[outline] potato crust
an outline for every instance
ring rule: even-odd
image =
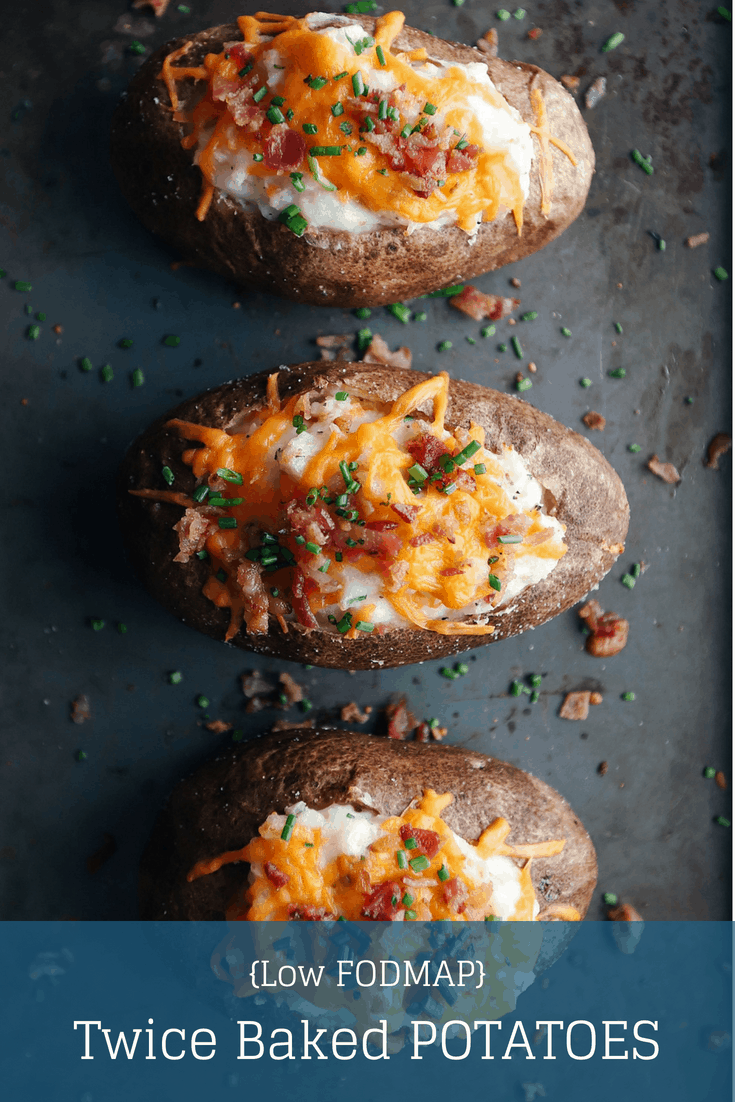
[[[179,783],[160,815],[142,859],[140,881],[140,914],[146,920],[220,920],[230,899],[248,877],[245,864],[225,866],[217,872],[187,884],[186,874],[195,863],[247,844],[271,812],[281,813],[299,799],[318,810],[338,802],[360,804],[360,794],[369,793],[378,811],[397,816],[427,787],[455,795],[443,818],[454,831],[473,843],[498,815],[508,820],[512,827],[509,845],[564,838],[567,843],[559,856],[532,861],[532,880],[542,912],[550,903],[574,906],[584,917],[597,881],[597,863],[592,841],[571,808],[558,792],[532,775],[498,759],[448,746],[425,747],[337,729],[281,731],[228,750]]]
[[[195,218],[202,178],[190,152],[180,148],[185,126],[173,120],[164,83],[157,77],[166,54],[190,41],[194,43],[187,56],[188,64],[198,64],[208,52],[218,52],[225,42],[242,39],[236,23],[173,40],[152,55],[133,80],[113,119],[111,152],[112,164],[125,198],[146,227],[179,250],[184,257],[247,288],[275,293],[298,301],[344,307],[390,303],[459,282],[523,258],[549,243],[574,221],[583,208],[594,169],[594,153],[584,121],[572,96],[552,77],[534,65],[488,58],[475,48],[443,40],[406,26],[396,40],[398,49],[425,48],[430,57],[462,63],[482,62],[499,90],[531,126],[537,122],[530,94],[537,88],[545,99],[550,131],[573,151],[578,163],[576,169],[562,152],[552,146],[554,189],[549,215],[542,214],[538,143],[520,237],[510,212],[482,225],[472,242],[459,227],[423,228],[408,236],[400,227],[356,234],[328,229],[311,230],[301,239],[279,222],[266,220],[257,210],[249,211],[217,190],[205,222]],[[376,20],[366,16],[350,17],[372,34]],[[198,94],[195,85],[181,85],[182,102]]]
[[[607,573],[622,550],[630,512],[622,482],[603,456],[585,439],[518,398],[462,381],[450,381],[446,424],[453,428],[469,427],[471,420],[485,429],[487,448],[498,451],[504,443],[517,450],[545,489],[546,509],[566,525],[567,552],[548,577],[517,596],[503,613],[492,616],[498,630],[491,636],[443,636],[427,630],[405,628],[351,640],[319,629],[308,633],[296,623],[284,634],[275,623],[266,635],[250,636],[240,629],[233,644],[258,653],[325,667],[359,669],[399,666],[454,654],[537,627],[579,601]],[[191,494],[196,479],[181,457],[189,444],[165,426],[171,416],[225,429],[245,412],[264,406],[268,374],[262,373],[229,383],[188,400],[156,422],[131,446],[121,468],[118,499],[121,528],[132,561],[150,592],[180,619],[214,638],[224,639],[229,622],[229,611],[218,608],[201,593],[210,571],[206,563],[194,558],[187,564],[173,562],[179,546],[173,527],[182,515],[179,505],[136,498],[127,491],[159,486],[162,466],[172,468],[178,489]],[[420,372],[319,361],[279,370],[279,390],[283,400],[302,392],[335,384],[359,396],[389,402],[428,377]]]

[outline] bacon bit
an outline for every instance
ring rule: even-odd
[[[686,240],[686,244],[691,250],[704,244],[709,240],[710,236],[709,232],[703,232],[698,234],[689,236]]]
[[[403,561],[389,564],[386,572],[388,575],[388,587],[391,592],[395,592],[403,585],[408,574],[409,567],[407,562]]]
[[[331,335],[317,336],[316,343],[320,350],[320,358],[325,361],[344,360],[351,360],[351,354],[350,347],[354,338],[354,334],[343,334],[339,335]]]
[[[605,77],[598,77],[588,89],[585,96],[585,106],[588,110],[594,108],[606,94],[606,87],[607,83]]]
[[[521,280],[517,277],[512,277],[509,281],[510,285],[516,289],[520,289],[522,285]]]
[[[589,706],[591,693],[588,691],[575,691],[567,694],[563,702],[558,715],[563,719],[578,721],[587,719],[589,714]]]
[[[431,533],[426,532],[414,537],[409,540],[409,545],[412,547],[417,547],[424,546],[435,541],[437,537]]]
[[[172,561],[182,563],[188,563],[193,555],[204,549],[208,537],[215,527],[212,518],[196,508],[188,507],[183,516],[174,526],[179,538],[179,551]]]
[[[632,905],[628,904],[619,904],[608,911],[607,918],[613,921],[628,922],[643,922],[642,917]]]
[[[105,832],[103,835],[103,843],[101,847],[87,858],[86,865],[90,875],[96,874],[99,870],[115,853],[117,849],[117,844],[115,838],[111,833]]]
[[[389,704],[385,710],[388,726],[387,734],[389,738],[401,741],[405,741],[418,725],[416,719],[407,708],[405,698],[401,698],[398,702]]]
[[[400,827],[400,836],[404,843],[412,837],[416,842],[415,852],[425,854],[429,859],[433,859],[439,851],[441,847],[441,839],[438,833],[428,829],[416,828],[408,824],[406,824]]]
[[[715,775],[715,782],[721,790],[726,790],[728,786],[726,778],[724,772],[718,771]]]
[[[299,622],[309,632],[318,628],[318,623],[310,606],[304,590],[305,580],[304,574],[299,567],[294,567],[291,589],[291,604]]]
[[[466,315],[477,321],[485,319],[497,321],[509,316],[520,305],[520,301],[514,298],[500,296],[481,292],[471,285],[467,283],[462,292],[449,298],[449,303]]]
[[[533,362],[529,362],[528,365],[528,371],[534,375],[537,371],[537,365]]]
[[[279,681],[282,687],[282,691],[286,698],[286,706],[289,707],[295,704],[303,701],[304,697],[303,689],[294,679],[289,673],[281,673],[279,676]]]
[[[444,901],[454,913],[460,914],[464,911],[469,892],[465,883],[454,876],[443,884],[443,893]]]
[[[412,361],[412,353],[408,347],[402,345],[396,352],[391,352],[389,346],[379,334],[375,334],[363,357],[363,363],[375,363],[399,369],[410,369]]]
[[[439,726],[435,726],[431,728],[432,738],[436,741],[442,741],[446,736],[448,732],[448,728]]]
[[[233,729],[233,724],[222,720],[212,720],[211,721],[204,723],[204,728],[213,733],[222,734],[229,732]]]
[[[92,718],[89,698],[84,694],[80,694],[76,699],[72,701],[70,715],[71,720],[76,724],[80,725]]]
[[[63,327],[61,324],[57,324],[52,327],[52,331],[58,336],[63,335]]]
[[[369,530],[381,532],[390,531],[394,530],[398,528],[398,522],[395,522],[387,520],[366,522],[365,528]]]
[[[590,705],[596,706],[601,704],[603,702],[603,698],[602,694],[596,691],[590,692]]]
[[[597,412],[592,410],[586,413],[582,418],[582,420],[587,427],[592,430],[604,430],[606,423],[606,418]]]
[[[729,451],[732,445],[732,438],[730,434],[726,433],[717,433],[709,444],[705,466],[710,469],[719,470],[719,459]]]
[[[415,734],[415,740],[420,743],[425,743],[429,741],[431,737],[431,728],[427,722],[421,722],[416,729]]]
[[[496,57],[498,52],[499,38],[497,30],[491,27],[483,37],[477,40],[476,47],[488,57],[492,58]]]
[[[351,702],[341,708],[340,717],[343,722],[364,724],[369,719],[369,712],[361,712],[358,706],[355,702]]]
[[[447,577],[463,575],[465,573],[465,569],[457,566],[441,570],[440,572],[440,576]]]
[[[390,881],[373,888],[368,896],[362,913],[365,918],[378,921],[385,921],[394,919],[400,907],[403,892],[400,885],[394,881]]]
[[[156,18],[161,17],[165,12],[169,4],[170,0],[133,0],[133,9],[140,10],[146,8],[151,8]]]
[[[600,776],[606,775],[608,771],[608,762],[605,760],[600,763],[598,767],[597,771]]]
[[[245,560],[239,563],[236,574],[236,582],[244,600],[244,607],[243,612],[247,634],[268,634],[268,597],[258,563]]]
[[[560,82],[564,88],[573,93],[579,89],[580,83],[580,77],[566,74],[560,77]]]
[[[530,39],[534,41],[539,39],[543,35],[543,30],[540,28],[533,28],[528,31],[527,36]]]
[[[391,508],[400,518],[407,523],[412,524],[422,509],[419,505],[406,504],[392,504]]]
[[[306,140],[299,132],[291,129],[285,123],[274,125],[264,144],[264,163],[270,168],[278,170],[291,171],[299,167],[306,155],[307,149]]]
[[[291,880],[290,876],[282,871],[272,862],[266,862],[264,865],[264,871],[267,878],[278,888],[285,886]]]
[[[258,670],[254,670],[249,674],[243,674],[241,678],[242,691],[247,698],[251,699],[257,696],[272,693],[276,687],[273,684],[265,680]]]
[[[292,921],[323,921],[332,917],[331,913],[325,908],[318,908],[310,905],[298,904],[288,904],[288,918]]]
[[[586,650],[595,657],[611,657],[621,652],[627,643],[629,627],[628,621],[611,612],[605,612],[596,600],[590,600],[583,605],[579,612],[580,617],[590,629],[591,633],[588,637],[586,643]]]
[[[306,728],[314,728],[314,719],[306,719],[298,721],[288,721],[284,719],[279,719],[274,722],[271,728],[271,733]]]
[[[654,454],[648,462],[647,466],[652,473],[668,484],[676,484],[681,481],[681,476],[676,468],[672,463],[660,461],[657,455]]]

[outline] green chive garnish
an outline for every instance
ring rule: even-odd
[[[169,466],[164,466],[161,472],[165,482],[170,486],[172,485],[175,480],[175,476],[172,470]]]
[[[628,691],[622,694],[622,699],[627,702],[635,701],[637,695],[633,692]]]
[[[170,347],[174,348],[179,346],[181,338],[176,335],[167,335],[164,339],[163,343],[166,347]]]
[[[592,384],[592,380],[585,377],[580,380],[580,385],[584,388],[589,388]]]
[[[365,88],[364,79],[362,73],[358,70],[352,77],[352,85],[354,94],[357,98],[364,94]]]
[[[218,527],[221,529],[233,529],[237,528],[237,522],[236,518],[232,517],[219,517],[218,520]]]
[[[530,321],[534,320],[538,317],[538,313],[535,311],[530,311],[523,314],[520,319],[522,321]]]
[[[497,19],[501,21],[506,21],[511,18],[511,14],[508,10],[504,9],[499,9],[496,13]]]
[[[315,124],[311,123],[305,123],[302,128],[306,134],[314,135],[318,133],[318,128]]]
[[[354,625],[356,629],[367,633],[371,633],[375,627],[374,623],[369,622],[360,620]]]
[[[613,370],[608,371],[608,375],[612,378],[621,379],[626,377],[626,369],[622,368],[618,368]]]
[[[183,680],[183,674],[179,670],[170,672],[168,678],[170,684],[180,684]]]
[[[632,453],[638,453],[642,450],[640,445],[636,443],[628,445],[628,450]]]
[[[289,814],[286,819],[285,823],[280,836],[281,840],[288,841],[290,839],[295,821],[295,814]]]
[[[437,874],[440,881],[445,881],[449,879],[450,875],[449,871],[444,863],[439,870]]]
[[[428,477],[428,473],[420,464],[416,463],[408,471],[408,477],[418,482],[424,482]]]
[[[196,699],[196,704],[199,708],[204,709],[208,708],[210,704],[210,700],[206,696],[199,694]]]
[[[621,581],[623,585],[630,589],[634,588],[636,583],[636,579],[632,574],[626,573],[621,577]]]
[[[397,861],[399,869],[406,869],[408,866],[408,859],[406,854],[404,850],[400,850],[396,852]]]
[[[94,631],[99,631],[103,629],[105,625],[105,621],[102,619],[92,619],[90,622],[91,626]]]
[[[474,465],[474,471],[475,475],[481,475],[486,473],[486,465],[483,463],[479,463]]]
[[[488,577],[488,582],[491,588],[496,591],[501,592],[502,584],[499,578],[494,574],[490,573]]]
[[[141,42],[137,40],[133,40],[128,46],[128,52],[132,54],[140,56],[145,53],[145,46]]]
[[[376,54],[380,65],[385,67],[386,63],[384,52],[381,45],[377,45],[376,50]]]
[[[649,159],[643,157],[643,155],[636,149],[631,150],[631,158],[647,175],[652,175],[654,171],[653,167]]]
[[[615,32],[607,39],[601,48],[601,52],[609,52],[617,48],[625,40],[625,35],[621,32]]]
[[[410,907],[414,901],[414,897],[410,893],[406,892],[403,897],[401,901],[405,907]]]
[[[414,872],[422,872],[430,866],[430,860],[425,854],[419,854],[419,855],[409,860],[409,864]]]
[[[510,534],[506,535],[502,535],[497,538],[499,543],[508,545],[513,544],[518,544],[522,543],[522,536],[519,534]]]
[[[123,338],[118,342],[118,346],[122,349],[128,349],[132,347],[134,343],[132,339],[128,338]]]
[[[413,320],[418,322],[422,322],[427,320],[427,313],[424,311],[420,311],[413,314]]]
[[[560,331],[561,331],[562,335],[568,338],[572,336],[572,334],[571,330],[566,327],[562,327]]]
[[[335,394],[335,400],[339,401],[343,401],[347,400],[349,396],[346,391],[340,391]]]
[[[13,285],[14,290],[25,293],[32,292],[32,285],[29,281],[16,280]]]
[[[437,351],[442,352],[449,350],[453,347],[452,342],[448,340],[442,340],[437,346]]]
[[[339,156],[342,150],[342,146],[314,146],[309,148],[309,156]]]
[[[272,124],[277,125],[285,122],[285,117],[278,106],[271,105],[266,112],[266,116]]]
[[[394,303],[387,306],[387,310],[395,317],[406,325],[409,321],[411,316],[411,311],[409,307],[401,303]]]
[[[337,629],[340,634],[344,634],[352,628],[352,617],[350,612],[346,612],[341,619],[336,625]]]
[[[523,392],[527,390],[531,389],[533,384],[531,379],[526,378],[522,378],[516,382],[516,390],[519,392]]]
[[[26,336],[28,340],[37,340],[40,335],[40,326],[37,324],[33,324],[27,327]]]
[[[716,824],[726,828],[729,828],[731,825],[730,820],[723,816],[719,816],[715,818]]]
[[[257,163],[259,163],[263,161],[265,156],[261,153],[254,153],[253,156],[253,161]]]
[[[196,488],[192,495],[194,502],[200,503],[204,501],[207,496],[208,492],[208,488],[206,484],[203,484]]]
[[[334,117],[340,117],[344,112],[344,105],[340,102],[335,102],[331,107],[331,112]]]
[[[720,281],[724,281],[728,280],[729,276],[727,270],[722,267],[717,267],[713,273],[716,278]]]
[[[131,384],[134,389],[144,385],[145,379],[142,369],[138,368],[131,373]]]

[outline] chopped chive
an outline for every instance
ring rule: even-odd
[[[344,7],[344,11],[353,14],[369,14],[375,12],[378,6],[375,0],[354,0],[354,2],[349,3]]]
[[[603,902],[609,906],[613,906],[617,905],[618,901],[618,897],[615,893],[607,892],[603,894]]]
[[[635,443],[632,444],[628,445],[628,450],[632,453],[638,453],[642,450],[641,445]]]
[[[608,371],[608,375],[612,378],[621,379],[626,377],[626,369],[622,368],[618,368],[613,370]]]
[[[95,632],[102,630],[105,626],[105,620],[101,619],[92,619],[90,622],[91,627]]]
[[[623,328],[622,324],[616,321],[614,324],[615,329],[618,334],[622,334],[623,332]]]
[[[371,316],[372,311],[367,307],[359,307],[354,312],[356,317],[362,320],[367,318]]]
[[[335,400],[339,401],[343,401],[347,400],[349,396],[346,391],[340,391],[335,394]]]
[[[339,156],[342,151],[342,146],[314,146],[309,148],[309,155],[314,157],[319,156]]]
[[[253,98],[256,103],[259,103],[266,95],[268,90],[267,85],[263,85],[255,92]]]
[[[87,753],[83,750],[78,750],[75,755],[75,759],[79,762],[85,762],[88,758]]]
[[[238,71],[238,76],[242,78],[247,75],[252,71],[253,67],[253,63],[251,62]]]
[[[183,681],[183,675],[181,671],[176,670],[169,673],[168,678],[169,683],[174,685],[179,684]]]
[[[305,189],[305,185],[303,181],[303,177],[302,173],[297,172],[293,172],[289,175],[294,187],[297,192],[303,192]]]
[[[375,627],[374,623],[369,622],[360,620],[354,625],[356,629],[367,633],[371,633]]]
[[[455,492],[456,488],[456,483],[450,483],[445,486],[441,488],[441,492],[448,496]]]
[[[401,901],[405,907],[410,907],[414,902],[414,897],[410,893],[406,892],[403,896]]]
[[[723,816],[717,816],[715,819],[716,824],[726,828],[729,828],[731,825],[730,820]]]
[[[314,135],[318,133],[318,128],[315,124],[311,123],[304,123],[302,128],[306,134]]]
[[[300,705],[302,712],[306,713],[313,709],[313,705],[309,699],[305,698],[300,702]]]
[[[233,517],[219,517],[218,520],[218,527],[221,529],[233,529],[237,528],[237,519]]]
[[[420,311],[413,314],[413,320],[418,322],[422,322],[427,320],[427,313],[424,311]]]
[[[46,321],[46,314],[43,312],[38,312],[36,315],[36,320],[42,322]]]
[[[339,633],[344,634],[352,628],[352,616],[350,612],[345,612],[341,620],[337,622],[336,626]]]
[[[271,100],[271,105],[278,107],[282,106],[285,102],[285,98],[281,96],[274,96]]]
[[[720,266],[715,269],[713,273],[716,278],[720,281],[724,281],[728,280],[729,276],[727,270]]]
[[[170,467],[166,465],[162,469],[162,475],[166,483],[171,486],[175,480],[175,476],[174,473]]]
[[[404,841],[405,849],[410,850],[418,848],[418,842],[414,837],[410,837]]]
[[[439,880],[443,882],[450,878],[450,874],[445,864],[444,863],[438,871],[437,875]]]
[[[365,86],[362,73],[358,70],[352,77],[352,84],[354,95],[357,97],[361,96],[365,91]]]
[[[340,102],[335,102],[331,107],[331,112],[334,117],[340,117],[344,112],[344,105]]]
[[[460,283],[460,284],[451,285],[429,293],[427,297],[453,297],[460,294],[464,289],[465,285]]]
[[[384,168],[382,168],[377,170],[379,174],[386,176],[388,175],[388,170]]]
[[[265,156],[261,153],[254,153],[253,156],[253,161],[257,163],[259,163],[263,161]]]
[[[635,587],[636,581],[635,577],[631,573],[626,573],[621,577],[621,581],[623,585],[632,590]]]
[[[505,545],[519,544],[522,543],[522,536],[519,534],[510,534],[498,536],[498,542]]]
[[[386,120],[388,113],[388,101],[385,99],[380,99],[378,107],[378,118],[381,120]]]
[[[37,324],[33,324],[27,327],[26,336],[28,340],[37,340],[40,335],[40,326]]]
[[[344,76],[348,75],[348,71],[345,70],[336,75],[332,78],[335,82],[341,80]]]
[[[145,379],[142,369],[138,368],[131,373],[131,384],[134,389],[144,385]]]
[[[477,343],[475,339],[476,338],[474,338],[470,336],[465,336],[465,340],[471,345],[475,345]]]
[[[356,151],[354,155],[357,156],[362,156],[366,154],[367,152],[367,147],[359,147],[357,151]]]
[[[510,695],[514,697],[519,697],[523,692],[523,687],[522,683],[518,680],[514,680],[511,684]]]
[[[442,340],[437,346],[437,351],[442,352],[449,350],[453,347],[451,340]]]
[[[589,388],[592,384],[592,380],[586,377],[580,379],[580,385],[584,388]]]
[[[278,106],[271,105],[266,112],[266,116],[272,124],[277,125],[285,122],[285,116]]]
[[[481,337],[486,338],[495,335],[496,329],[495,325],[490,325],[482,328],[480,332]]]
[[[210,700],[206,696],[199,694],[196,699],[196,704],[199,708],[204,709],[208,708],[210,704]]]
[[[539,701],[540,695],[538,691],[534,690],[530,695],[530,703],[535,703]]]
[[[526,378],[522,378],[516,382],[516,390],[519,392],[524,392],[527,390],[531,389],[533,384],[531,379]]]
[[[305,544],[306,551],[307,550],[313,554],[319,554],[321,550],[320,545],[317,544],[311,541],[307,541]]]
[[[507,351],[507,345],[508,344],[502,343],[497,346],[499,352],[503,353]]]
[[[631,150],[631,158],[647,175],[652,175],[654,171],[653,167],[649,159],[644,158],[642,154],[636,149]]]
[[[622,694],[622,699],[627,702],[635,701],[637,695],[633,692],[628,691]]]
[[[20,292],[27,293],[32,291],[32,285],[30,282],[21,280],[16,280],[13,285],[13,289]]]
[[[666,242],[663,238],[659,238],[658,241],[658,250],[661,251],[665,251],[666,249]]]
[[[486,465],[483,463],[479,463],[474,465],[474,471],[475,475],[481,475],[486,473]]]
[[[499,9],[496,13],[497,19],[501,21],[508,21],[511,17],[511,13],[505,9]]]
[[[123,338],[118,342],[118,346],[122,349],[128,349],[132,347],[134,342],[131,338]]]
[[[451,669],[448,667],[442,667],[439,671],[441,675],[447,679],[451,680],[455,680],[460,676],[456,671]]]
[[[717,11],[718,14],[727,21],[730,22],[731,20],[731,11],[724,6],[718,6]]]
[[[351,135],[353,131],[353,127],[351,123],[345,120],[339,124],[340,130],[347,136]]]
[[[286,818],[285,823],[280,836],[282,840],[287,841],[290,839],[295,821],[295,814],[289,814]]]
[[[454,458],[454,463],[460,466],[480,450],[480,443],[472,439]]]
[[[713,779],[716,775],[717,770],[713,767],[706,767],[703,772],[704,777],[708,779]]]
[[[357,336],[358,350],[362,352],[366,351],[372,340],[372,331],[366,327],[359,330],[356,335]]]
[[[542,676],[538,674],[534,674],[529,677],[530,684],[534,687],[539,687],[542,683]]]
[[[127,630],[127,625],[123,622],[117,622],[116,628],[119,634],[126,634],[128,629]]]
[[[196,488],[192,495],[194,502],[200,503],[204,501],[207,496],[208,492],[208,488],[206,484],[203,484]]]
[[[134,40],[130,42],[127,48],[129,53],[139,56],[145,53],[145,47],[139,40]]]
[[[501,592],[502,584],[499,578],[494,574],[490,573],[488,577],[488,583],[491,588],[496,591]]]
[[[455,669],[459,676],[465,676],[469,671],[469,667],[465,662],[455,663]]]
[[[163,343],[166,347],[170,347],[174,348],[179,346],[181,338],[176,335],[167,335],[164,339]]]
[[[526,10],[522,8],[517,8],[513,13],[513,18],[519,21],[521,21],[525,18],[526,14]]]
[[[530,321],[535,320],[538,316],[538,312],[534,311],[529,311],[520,316],[520,321]]]
[[[400,137],[405,139],[408,138],[412,131],[412,128],[410,124],[406,124],[400,132]]]
[[[409,321],[411,316],[411,311],[409,307],[401,303],[394,303],[387,306],[387,311],[406,325]]]
[[[572,334],[571,330],[566,327],[562,327],[560,331],[563,336],[567,338],[571,337],[573,335]]]
[[[601,47],[601,51],[607,53],[617,48],[625,40],[625,35],[621,32],[615,32],[609,37]]]
[[[633,576],[633,577],[637,578],[641,575],[642,569],[640,563],[635,563],[632,567],[630,572]]]
[[[419,854],[419,855],[409,860],[409,864],[414,872],[422,872],[430,866],[430,859],[424,854]]]
[[[382,47],[379,43],[376,47],[376,54],[380,65],[385,67],[386,63],[384,52]]]
[[[375,128],[375,124],[370,116],[366,116],[362,127],[360,128],[372,132]]]
[[[416,463],[408,471],[408,476],[417,482],[424,482],[428,477],[428,473],[420,464]]]
[[[335,561],[340,562],[340,564],[343,560],[343,554],[340,550],[335,553]]]

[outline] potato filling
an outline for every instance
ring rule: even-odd
[[[203,177],[203,193],[196,217],[204,220],[216,188],[243,202],[255,203],[266,217],[279,218],[296,236],[323,225],[358,231],[396,223],[406,226],[408,232],[420,225],[457,225],[469,235],[502,212],[511,211],[520,233],[534,155],[533,134],[537,135],[545,192],[550,192],[551,172],[548,145],[551,140],[576,164],[570,150],[549,135],[540,94],[534,102],[538,126],[530,126],[495,87],[483,62],[453,63],[429,58],[425,49],[393,53],[393,44],[403,27],[404,15],[396,10],[377,18],[373,37],[347,17],[313,13],[300,19],[259,13],[237,19],[243,41],[226,43],[220,53],[208,53],[200,65],[187,65],[188,43],[167,56],[161,71],[176,119],[188,125],[182,146],[193,151]],[[177,84],[187,79],[205,82],[203,94],[194,108],[181,110]]]
[[[454,921],[533,920],[540,916],[530,873],[531,859],[558,855],[564,849],[564,840],[510,846],[506,841],[512,827],[504,818],[496,818],[472,845],[449,828],[441,816],[454,797],[429,789],[400,816],[386,816],[372,810],[357,810],[350,805],[333,805],[319,813],[299,802],[284,815],[271,814],[259,830],[259,836],[242,848],[196,864],[188,874],[189,882],[218,871],[223,865],[244,861],[250,863],[249,884],[232,902],[226,914],[229,920],[450,920]],[[580,918],[574,908],[565,908],[565,919]]]
[[[320,629],[353,639],[400,628],[419,628],[445,635],[493,635],[494,620],[521,591],[547,577],[566,550],[563,524],[543,511],[543,489],[518,453],[505,446],[498,455],[485,448],[483,428],[449,430],[444,425],[449,379],[444,372],[417,384],[388,406],[336,387],[304,393],[280,402],[276,375],[270,376],[268,405],[225,430],[173,419],[168,426],[199,445],[182,453],[198,480],[193,495],[151,489],[131,491],[143,497],[175,501],[186,509],[175,527],[180,542],[176,562],[204,559],[211,567],[203,592],[218,607],[230,609],[229,640],[242,628],[251,635],[265,634],[274,620],[282,631]],[[432,407],[430,418],[420,411]]]

